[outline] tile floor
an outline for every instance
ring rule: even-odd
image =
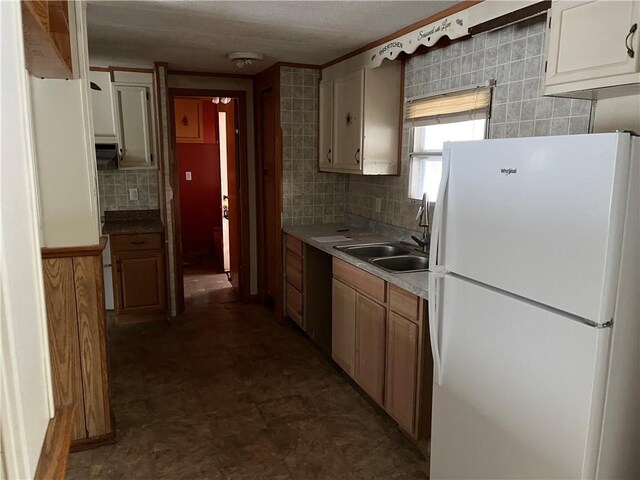
[[[417,449],[397,428],[393,421],[356,391],[343,374],[296,327],[277,324],[269,311],[260,306],[218,301],[227,298],[200,292],[190,299],[185,314],[172,321],[115,328],[111,322],[109,329],[112,404],[117,424],[117,444],[71,455],[67,479],[302,479],[377,479],[428,478],[428,465]]]

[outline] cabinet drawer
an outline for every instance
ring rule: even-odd
[[[303,323],[303,298],[302,293],[295,288],[289,283],[287,283],[286,292],[286,310],[288,315],[301,326]]]
[[[289,252],[288,251],[286,261],[286,276],[287,282],[291,284],[300,291],[303,291],[303,280],[302,259],[296,255]]]
[[[377,277],[334,257],[333,262],[333,276],[352,286],[358,291],[382,303],[386,303],[386,296],[385,281]]]
[[[286,235],[286,245],[287,249],[296,254],[302,259],[303,253],[303,245],[302,241],[290,235]]]
[[[414,322],[419,323],[420,321],[419,317],[420,297],[401,288],[394,285],[390,284],[389,289],[389,297],[390,309],[396,313]]]
[[[113,235],[110,237],[111,245],[111,250],[114,252],[133,251],[146,250],[157,250],[163,248],[162,237],[161,233],[152,233],[150,234],[137,234]]]

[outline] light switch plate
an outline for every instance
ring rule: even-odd
[[[129,200],[131,201],[135,201],[139,199],[138,190],[138,188],[134,188],[136,187],[132,188],[129,188]]]
[[[192,180],[192,176],[191,171],[186,171],[186,181],[190,181]]]

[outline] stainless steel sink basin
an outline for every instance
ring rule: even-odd
[[[376,258],[371,261],[371,263],[388,271],[396,273],[399,272],[419,272],[428,270],[428,257],[420,255],[402,255],[400,256],[395,256],[388,258]]]
[[[334,247],[344,252],[359,258],[364,259],[384,257],[390,257],[409,254],[410,250],[407,248],[397,244],[389,243],[383,244],[352,245],[342,246]]]

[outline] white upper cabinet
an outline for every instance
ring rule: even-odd
[[[640,1],[613,1],[601,0],[579,1],[557,0],[552,3],[550,24],[545,91],[545,95],[557,95],[580,98],[603,98],[640,93]]]
[[[335,80],[334,85],[333,132],[333,141],[335,152],[333,163],[335,168],[344,171],[362,171],[363,119],[364,70],[360,70]]]
[[[112,143],[117,141],[116,124],[115,120],[113,96],[111,86],[110,72],[106,71],[90,71],[89,78],[91,82],[101,90],[91,89],[92,112],[95,140],[99,143]]]
[[[402,103],[401,62],[386,62],[376,69],[360,69],[332,79],[323,80],[320,85],[319,166],[320,171],[360,174],[365,175],[394,175],[398,173],[400,118]]]
[[[332,166],[333,147],[332,143],[333,119],[332,121],[333,101],[333,81],[329,80],[320,82],[319,93],[319,166],[320,170],[330,170]]]
[[[119,164],[120,168],[135,167],[148,167],[154,165],[153,146],[153,134],[151,117],[151,86],[145,85],[120,85],[114,84],[113,89],[115,100],[115,109],[120,152],[120,160]]]

